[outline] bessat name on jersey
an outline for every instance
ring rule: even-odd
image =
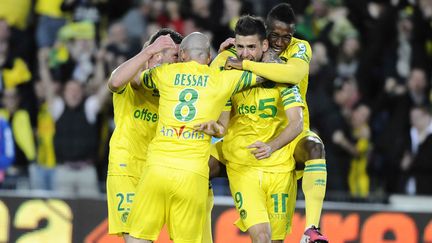
[[[147,108],[143,108],[142,110],[139,109],[135,110],[133,114],[134,118],[139,119],[146,121],[157,122],[158,118],[158,117],[157,113],[155,113],[149,112]]]
[[[179,73],[175,75],[174,84],[174,85],[179,86],[193,86],[206,87],[209,76],[210,75],[201,75],[191,74]]]

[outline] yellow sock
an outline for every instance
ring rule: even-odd
[[[302,189],[305,196],[306,223],[306,229],[312,225],[318,227],[320,219],[322,207],[326,189],[327,175],[326,167],[326,163],[325,159],[313,159],[305,162],[305,166],[303,176],[302,185]]]

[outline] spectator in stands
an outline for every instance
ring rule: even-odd
[[[432,49],[431,45],[432,41],[432,27],[431,23],[432,19],[432,1],[428,0],[419,0],[417,6],[415,6],[414,14],[413,19],[413,37],[412,42],[413,50],[413,55],[412,66],[415,68],[420,68],[425,70],[428,77],[432,77],[432,69],[430,68],[432,65]]]
[[[64,82],[68,81],[72,76],[72,79],[79,81],[82,83],[87,83],[93,74],[95,56],[97,51],[95,40],[95,30],[93,25],[86,22],[80,22],[78,23],[72,23],[64,26],[59,33],[59,40],[61,40],[52,51],[49,62],[55,79]]]
[[[33,37],[29,27],[30,23],[32,0],[2,0],[0,3],[0,19],[4,19],[7,23],[11,29],[11,43],[14,43],[11,47],[14,53],[22,58],[27,62],[31,62],[34,52],[32,52],[32,44]]]
[[[401,169],[406,173],[407,179],[403,184],[404,188],[404,191],[410,195],[432,195],[431,179],[432,169],[432,117],[430,107],[426,106],[414,106],[410,111],[411,128],[409,132],[409,142],[405,149],[405,153],[401,162]]]
[[[64,14],[61,9],[61,5],[64,0],[37,0],[35,8],[35,12],[39,15],[37,27],[36,32],[36,39],[38,48],[51,47],[54,45],[59,29],[66,23],[66,20]]]
[[[9,29],[5,22],[5,21],[0,20],[0,91],[7,89],[11,89],[17,86],[17,85],[29,82],[32,76],[26,63],[23,59],[18,57],[14,55],[10,49]]]
[[[353,36],[351,36],[344,39],[341,44],[341,48],[339,49],[339,53],[337,59],[337,75],[347,77],[356,76],[359,63],[359,59],[358,57],[360,50],[360,44],[358,38]]]
[[[20,97],[17,88],[10,88],[2,91],[2,104],[4,108],[0,109],[0,116],[4,119],[8,121],[11,127],[14,140],[15,158],[14,164],[10,167],[8,169],[6,173],[6,180],[3,185],[9,189],[29,189],[28,174],[28,165],[36,160],[36,151],[30,117],[27,111],[20,108]]]
[[[48,108],[55,122],[54,147],[57,161],[57,165],[55,173],[54,186],[56,191],[84,196],[93,196],[98,195],[99,191],[96,169],[94,164],[97,156],[98,142],[98,131],[96,126],[97,116],[109,94],[104,84],[100,85],[96,93],[85,97],[83,84],[78,81],[70,80],[63,86],[63,91],[61,95],[55,95],[53,88],[53,81],[47,66],[47,59],[46,55],[40,71],[42,81],[45,83],[46,97]]]
[[[130,58],[134,56],[134,54],[139,52],[141,48],[140,39],[129,38],[126,27],[122,22],[115,22],[109,27],[106,47],[101,47],[107,51],[104,55],[105,59],[104,61],[108,64],[108,70],[113,70],[121,64]]]
[[[348,192],[348,184],[347,177],[349,169],[349,164],[353,157],[353,154],[349,148],[354,141],[351,131],[350,123],[349,121],[353,107],[358,101],[359,96],[355,79],[351,77],[352,78],[337,78],[334,83],[333,103],[331,109],[328,110],[326,115],[322,121],[324,124],[325,129],[321,131],[323,135],[322,137],[326,146],[327,163],[332,163],[331,168],[328,173],[328,190],[334,190]]]
[[[399,84],[393,79],[389,78],[386,82],[385,90],[379,99],[376,104],[376,112],[378,112],[380,117],[384,117],[376,126],[380,127],[377,137],[375,139],[375,154],[377,157],[377,163],[380,163],[381,174],[384,178],[386,191],[390,193],[400,192],[398,185],[393,181],[399,181],[400,173],[400,167],[398,163],[403,155],[405,143],[408,139],[407,132],[410,128],[409,118],[410,110],[413,106],[420,105],[427,105],[429,101],[428,98],[429,91],[425,71],[421,69],[413,69],[410,73],[409,77],[405,84]]]
[[[371,149],[371,134],[369,126],[369,120],[371,111],[369,107],[363,103],[359,103],[354,108],[352,112],[350,122],[352,135],[354,139],[354,143],[346,142],[349,146],[346,148],[354,156],[350,163],[350,168],[348,176],[348,182],[351,196],[364,199],[369,196],[370,188],[370,179],[368,173],[369,156]]]

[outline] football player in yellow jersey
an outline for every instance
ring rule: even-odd
[[[158,93],[144,89],[138,78],[138,84],[134,80],[135,72],[120,72],[114,71],[108,83],[108,87],[113,93],[114,118],[116,127],[110,141],[109,163],[108,167],[107,186],[108,219],[109,225],[109,234],[123,235],[125,239],[128,238],[129,228],[127,220],[131,204],[134,198],[137,185],[145,163],[148,144],[154,136],[158,119],[158,109],[159,97]],[[150,38],[150,45],[142,50],[143,62],[148,62],[148,66],[153,66],[163,63],[171,63],[177,61],[177,51],[176,44],[180,44],[182,36],[176,32],[168,29],[163,29]]]
[[[302,243],[316,242],[328,242],[327,238],[320,233],[317,227],[319,223],[325,193],[327,172],[326,167],[324,146],[320,138],[314,133],[310,131],[309,124],[309,112],[308,114],[307,104],[303,110],[303,131],[295,140],[290,143],[290,149],[289,153],[294,159],[300,169],[304,168],[303,172],[302,189],[305,196],[306,210],[306,228],[305,233],[302,238]],[[302,78],[298,85],[300,89],[301,97],[306,105],[306,95],[308,83],[308,77],[309,63],[312,57],[312,53],[309,42],[292,37],[295,31],[295,14],[289,4],[284,3],[275,6],[269,13],[266,20],[267,28],[267,35],[269,42],[270,48],[275,51],[286,64],[253,63],[249,61],[237,62],[232,62],[229,66],[244,70],[260,68],[269,72],[275,72],[277,70],[287,76],[294,75]],[[284,64],[286,68],[284,72],[283,68]],[[258,75],[265,76],[258,73]]]
[[[147,163],[139,183],[133,207],[130,216],[131,229],[130,233],[132,240],[127,242],[151,242],[157,239],[163,224],[167,224],[171,238],[176,242],[201,242],[203,226],[206,215],[205,210],[207,198],[209,170],[208,163],[211,135],[217,135],[222,133],[222,127],[214,122],[219,116],[227,100],[232,94],[256,84],[260,80],[250,72],[228,71],[222,71],[208,66],[210,59],[210,44],[208,38],[203,34],[196,32],[187,36],[180,45],[180,58],[184,63],[164,65],[143,72],[142,77],[143,85],[148,89],[152,90],[157,88],[160,94],[159,107],[159,120],[155,138],[150,143],[147,156]],[[200,124],[213,125],[209,128],[201,127]]]
[[[220,121],[228,130],[223,143],[223,155],[227,161],[226,166],[231,191],[241,218],[235,224],[243,231],[247,230],[254,243],[282,242],[290,230],[290,223],[295,206],[296,194],[295,164],[287,155],[290,146],[285,146],[295,138],[302,130],[302,111],[303,105],[297,86],[289,86],[268,82],[242,91],[234,95],[227,104],[228,110],[221,115]],[[266,32],[264,24],[261,20],[250,16],[243,16],[238,20],[235,30],[235,43],[236,51],[226,55],[235,55],[242,60],[266,61],[267,57],[263,58],[263,53],[267,48]],[[217,66],[220,61],[227,58],[223,53],[214,60]]]

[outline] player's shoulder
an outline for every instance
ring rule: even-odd
[[[286,49],[280,54],[281,59],[283,60],[287,60],[294,57],[303,59],[309,63],[312,55],[312,52],[311,47],[308,41],[300,39],[293,37],[290,43]]]
[[[226,60],[230,57],[235,57],[237,56],[236,49],[233,47],[231,47],[219,53],[213,60],[210,66],[220,68],[224,66]]]

